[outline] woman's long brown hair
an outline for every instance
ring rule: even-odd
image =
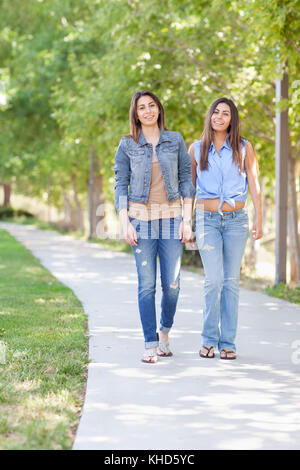
[[[165,116],[164,109],[158,97],[153,93],[147,90],[143,90],[135,93],[132,99],[129,112],[130,126],[130,136],[137,142],[138,142],[141,130],[141,124],[138,118],[137,113],[137,103],[139,99],[143,96],[150,96],[157,105],[159,109],[158,125],[161,130],[167,130],[165,123]]]
[[[233,161],[239,168],[242,173],[243,166],[241,148],[241,143],[242,141],[240,133],[240,127],[238,110],[232,100],[222,97],[213,102],[207,114],[205,119],[205,123],[203,132],[201,136],[201,147],[200,170],[202,171],[208,169],[208,154],[210,146],[214,136],[214,132],[211,125],[211,118],[218,104],[223,103],[227,104],[230,108],[231,112],[231,121],[229,126],[227,130],[227,135],[233,154]]]

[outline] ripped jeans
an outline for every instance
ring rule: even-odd
[[[182,244],[179,238],[179,226],[182,219],[181,217],[166,219],[160,219],[146,222],[130,218],[131,223],[136,228],[138,239],[138,246],[132,246],[136,264],[138,276],[138,302],[145,343],[145,348],[153,348],[158,346],[158,339],[156,317],[155,295],[156,291],[157,256],[158,256],[160,264],[160,273],[162,290],[160,328],[163,333],[167,334],[172,327],[177,304],[180,287],[180,272],[182,253]]]
[[[236,211],[224,212],[223,216],[218,213],[200,210],[196,210],[196,234],[197,242],[205,273],[202,345],[210,345],[221,350],[226,347],[236,352],[235,338],[237,330],[239,291],[240,267],[248,236],[248,216],[246,208]]]

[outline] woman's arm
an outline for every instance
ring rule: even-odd
[[[193,236],[192,231],[192,219],[193,215],[194,198],[184,198],[183,215],[182,234],[182,243],[186,243],[191,240],[192,240]],[[196,185],[196,166],[197,164],[194,158],[194,150],[193,145],[191,145],[188,153],[190,154],[191,160],[192,183],[195,189]]]
[[[193,185],[192,179],[191,168],[191,158],[187,151],[182,135],[178,133],[179,139],[179,146],[178,165],[178,169],[179,189],[180,193],[183,198],[194,198],[195,193],[195,189]]]
[[[125,149],[123,147],[124,143],[122,138],[118,147],[115,157],[114,167],[115,177],[115,206],[118,211],[125,208],[128,209],[128,188],[130,181],[130,171],[131,173],[130,165],[130,161]]]
[[[179,187],[179,191],[183,199],[183,219],[180,225],[179,230],[179,236],[182,242],[183,243],[187,243],[192,237],[192,218],[193,200],[195,191],[192,183],[191,166],[191,159],[188,153],[182,136],[178,132],[179,140],[178,170]]]
[[[124,237],[126,242],[131,245],[137,246],[137,235],[135,229],[130,222],[128,215],[128,188],[130,181],[130,171],[131,173],[129,157],[126,152],[126,148],[123,148],[124,142],[121,140],[115,156],[115,162],[114,166],[115,176],[115,205],[119,213],[119,221],[121,229],[121,233]]]
[[[194,148],[193,144],[192,144],[189,149],[189,152],[188,152],[191,157],[192,161],[192,181],[195,188],[196,188],[196,173],[197,163],[194,157]]]
[[[255,217],[252,232],[252,236],[255,241],[263,237],[262,220],[262,208],[261,193],[258,178],[258,172],[259,170],[257,158],[253,147],[251,143],[247,142],[245,162],[245,168],[246,170],[249,188],[255,211]]]

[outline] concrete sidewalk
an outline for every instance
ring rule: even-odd
[[[89,318],[90,344],[90,360],[86,397],[82,416],[73,449],[128,449],[166,450],[225,449],[300,449],[300,307],[256,292],[240,289],[240,316],[237,346],[238,357],[237,361],[221,361],[218,356],[211,360],[200,359],[199,354],[203,296],[203,277],[182,270],[180,299],[170,339],[174,357],[162,358],[156,365],[140,363],[140,358],[143,351],[143,340],[137,307],[137,283],[133,256],[105,250],[96,245],[52,232],[15,224],[1,223],[0,227],[6,229],[29,249],[61,282],[70,287],[81,301]],[[160,292],[158,292],[158,313]]]

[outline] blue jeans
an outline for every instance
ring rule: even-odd
[[[236,352],[235,339],[237,330],[240,270],[241,263],[248,236],[248,228],[249,224],[247,210],[243,209],[226,213],[222,217],[219,213],[196,210],[196,238],[205,273],[203,323],[202,337],[203,345],[210,345],[221,350],[226,347]]]
[[[161,219],[153,221],[145,222],[130,218],[132,225],[136,228],[138,239],[138,247],[132,247],[135,258],[138,276],[138,302],[145,343],[145,348],[153,348],[158,346],[158,339],[156,317],[155,295],[156,291],[157,256],[160,262],[160,269],[162,292],[160,326],[160,330],[166,334],[172,328],[180,287],[180,272],[182,253],[182,244],[179,238],[179,227],[182,217],[167,219]]]

